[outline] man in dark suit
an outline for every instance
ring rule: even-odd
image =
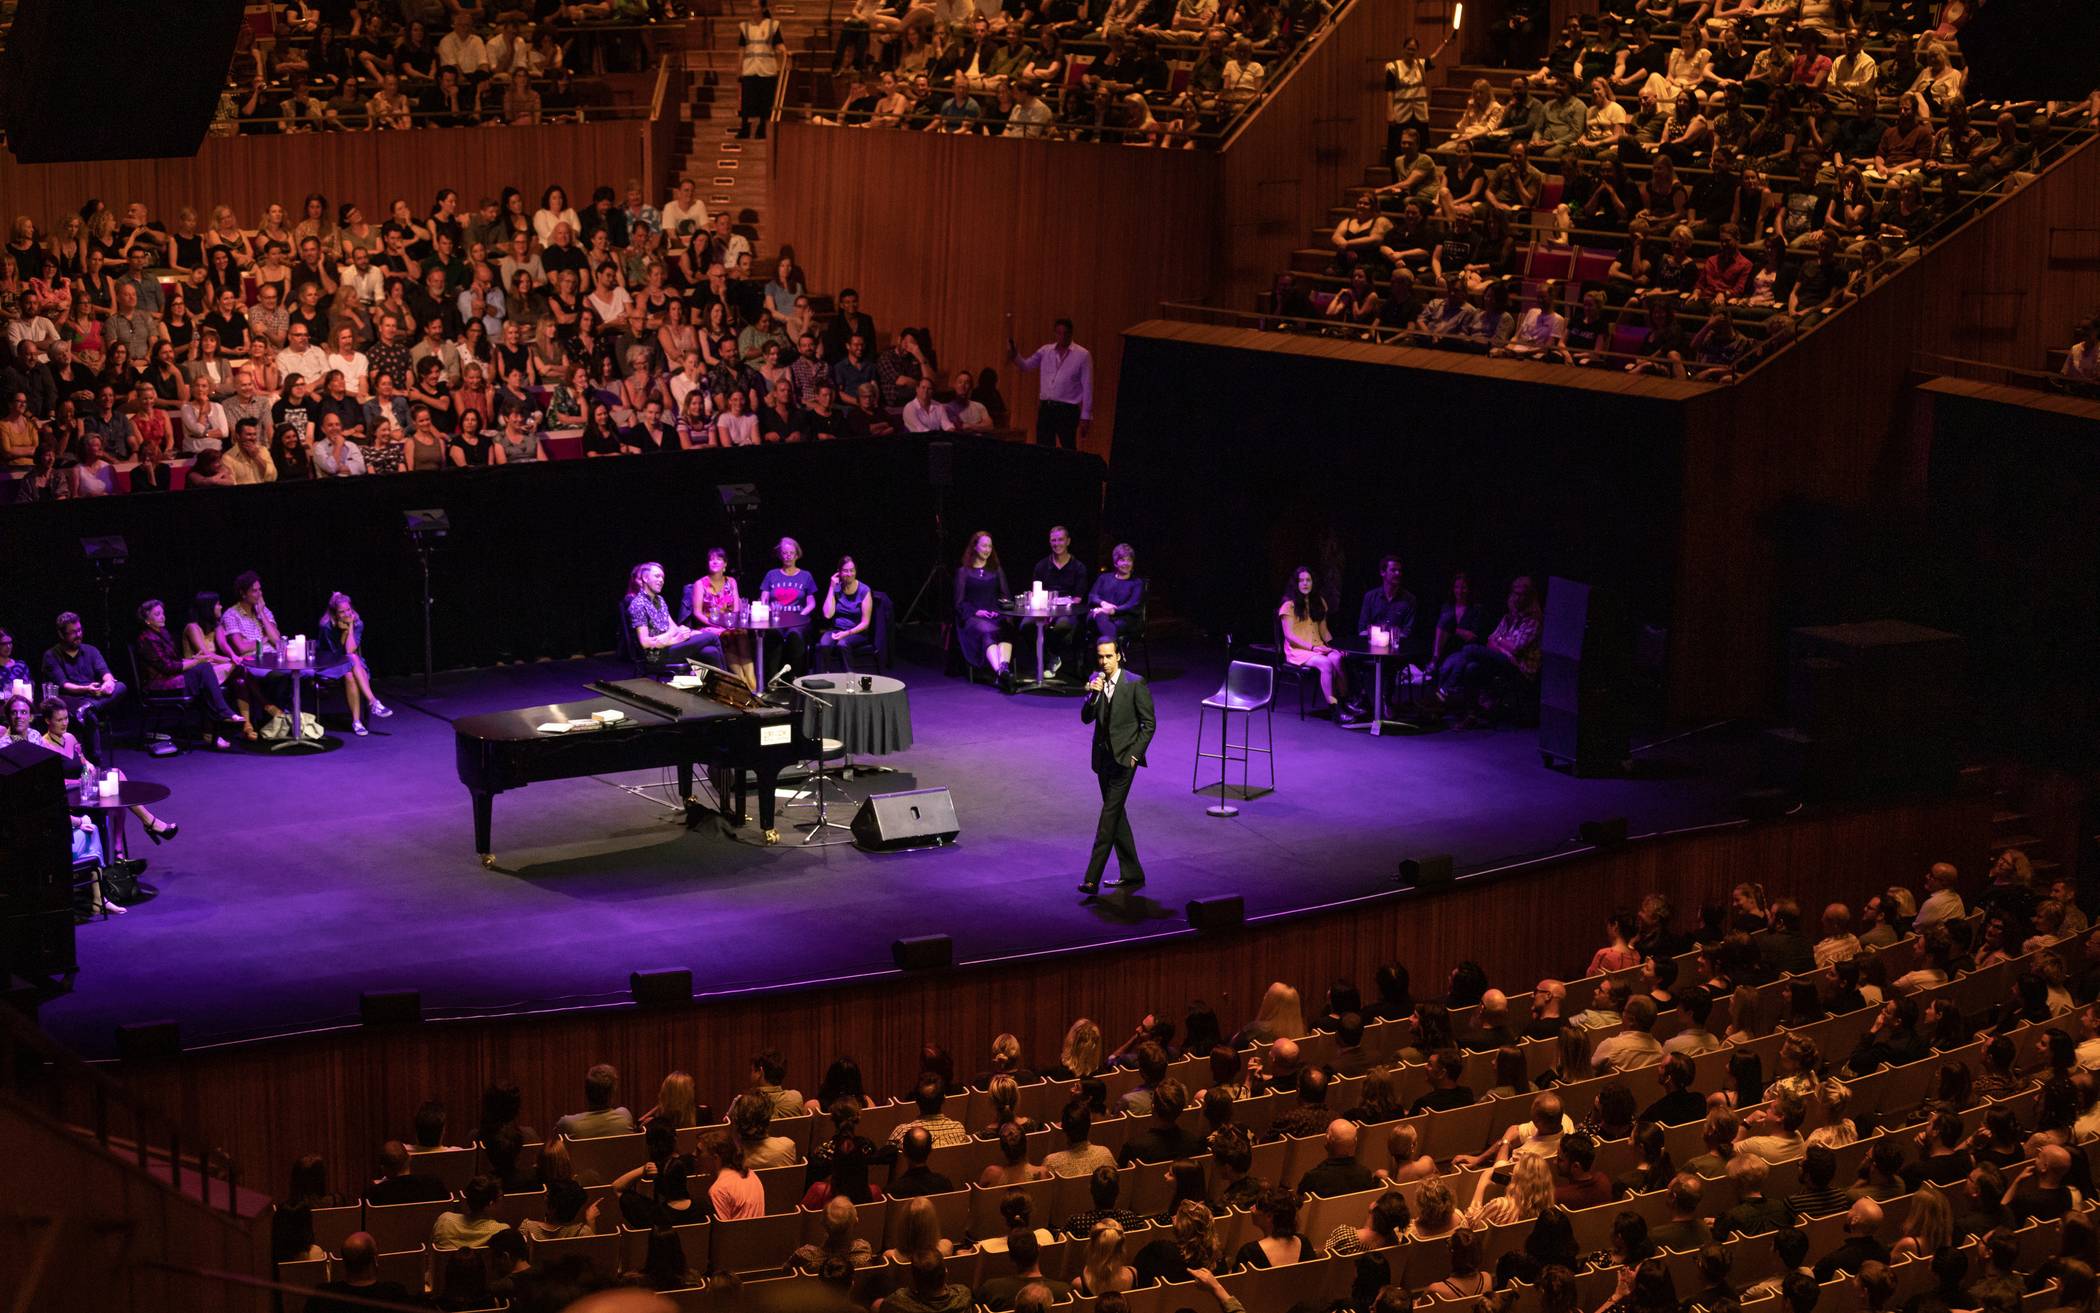
[[[1081,719],[1092,726],[1092,767],[1100,782],[1102,805],[1092,853],[1080,891],[1090,897],[1096,893],[1112,846],[1119,866],[1118,888],[1135,890],[1145,882],[1126,813],[1127,796],[1156,728],[1152,696],[1142,677],[1123,669],[1123,653],[1116,639],[1104,639],[1096,644],[1099,671],[1089,682]]]

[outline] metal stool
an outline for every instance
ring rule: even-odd
[[[1235,660],[1230,663],[1220,688],[1200,703],[1195,759],[1192,765],[1192,793],[1207,787],[1198,783],[1202,759],[1219,759],[1218,803],[1207,810],[1213,816],[1232,816],[1238,811],[1224,802],[1231,760],[1241,761],[1243,768],[1240,795],[1244,801],[1276,789],[1273,741],[1274,668],[1269,665]],[[1221,711],[1220,751],[1214,754],[1203,749],[1204,724],[1210,709]],[[1268,758],[1268,784],[1259,791],[1251,789],[1251,756],[1258,752]],[[1229,738],[1229,717],[1236,712],[1247,717],[1243,740],[1235,745]],[[1264,714],[1266,744],[1259,746],[1251,744],[1252,716],[1258,711]]]

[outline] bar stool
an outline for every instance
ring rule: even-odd
[[[1234,814],[1223,802],[1232,760],[1242,763],[1241,797],[1247,800],[1276,789],[1273,741],[1274,669],[1266,664],[1232,660],[1218,691],[1200,702],[1195,759],[1192,765],[1192,793],[1210,787],[1198,783],[1202,759],[1220,760],[1219,803],[1211,812],[1220,815]],[[1220,751],[1213,753],[1204,749],[1204,727],[1209,709],[1217,709],[1221,714]],[[1250,787],[1252,754],[1265,754],[1268,766],[1268,783],[1259,792]],[[1256,712],[1262,713],[1265,727],[1265,745],[1251,743],[1251,723]],[[1231,742],[1229,731],[1230,716],[1236,712],[1246,717],[1241,742]]]

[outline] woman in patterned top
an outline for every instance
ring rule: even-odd
[[[1447,707],[1455,700],[1466,704],[1461,716],[1461,727],[1472,727],[1484,713],[1490,712],[1517,680],[1534,681],[1539,670],[1542,612],[1534,580],[1521,575],[1512,582],[1505,615],[1485,643],[1468,643],[1444,660],[1438,671],[1436,698]]]
[[[633,637],[635,654],[642,665],[654,668],[673,662],[700,659],[719,665],[721,658],[720,629],[711,628],[693,629],[673,621],[662,594],[665,577],[661,564],[647,561],[631,569],[624,607],[625,622]]]

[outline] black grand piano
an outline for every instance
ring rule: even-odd
[[[476,851],[490,865],[493,795],[535,782],[674,766],[690,825],[704,812],[693,794],[693,768],[708,769],[730,823],[740,826],[746,822],[747,775],[756,789],[758,822],[767,843],[777,842],[774,814],[777,780],[783,767],[811,756],[793,710],[759,697],[741,683],[710,673],[699,688],[681,689],[652,678],[599,681],[586,686],[597,697],[469,717],[455,722],[457,772],[472,796]],[[611,724],[582,727],[607,710],[623,716]],[[579,726],[562,733],[544,733],[540,727],[554,721]]]

